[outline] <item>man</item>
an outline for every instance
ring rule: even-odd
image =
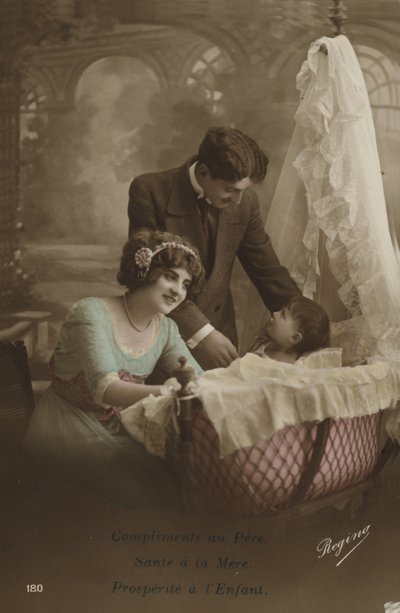
[[[237,356],[237,335],[230,283],[235,256],[237,256],[270,312],[279,310],[287,298],[300,293],[286,269],[281,266],[263,226],[257,196],[248,188],[264,179],[267,170],[268,160],[255,141],[237,129],[215,127],[209,129],[200,145],[198,155],[179,168],[162,172],[145,174],[134,179],[130,186],[128,212],[131,232],[142,227],[158,228],[187,238],[198,247],[206,273],[206,282],[195,302],[187,301],[171,313],[179,328],[181,334],[197,360],[205,369],[229,365]]]

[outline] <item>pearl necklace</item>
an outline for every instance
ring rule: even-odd
[[[136,331],[140,333],[144,332],[150,325],[152,321],[152,317],[149,321],[146,326],[142,329],[138,328],[131,317],[128,307],[126,295],[126,292],[123,296],[124,302],[125,311],[129,322]]]

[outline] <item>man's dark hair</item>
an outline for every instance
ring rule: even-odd
[[[260,183],[265,177],[269,160],[264,153],[253,139],[236,128],[210,127],[199,147],[198,156],[198,163],[204,163],[208,168],[212,179],[221,179],[231,182],[236,182],[248,176],[255,183]]]

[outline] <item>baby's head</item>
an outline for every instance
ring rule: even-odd
[[[288,300],[281,310],[273,313],[270,320],[267,325],[266,333],[279,347],[288,352],[292,352],[301,355],[307,352],[314,351],[330,345],[330,332],[329,319],[324,309],[318,304],[312,300],[302,296],[294,296]]]

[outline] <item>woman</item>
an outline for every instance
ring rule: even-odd
[[[127,290],[126,294],[105,298],[85,298],[72,307],[60,331],[59,340],[51,360],[52,384],[36,406],[25,442],[26,455],[35,466],[48,468],[119,504],[134,508],[163,507],[178,508],[180,504],[179,486],[165,463],[148,453],[120,427],[119,410],[150,394],[159,395],[166,389],[159,385],[146,385],[145,381],[158,363],[165,371],[172,371],[178,364],[178,358],[184,355],[200,374],[200,366],[195,362],[179,334],[176,324],[166,316],[188,296],[192,297],[199,291],[203,278],[203,272],[197,250],[179,237],[164,232],[143,230],[133,234],[124,247],[117,279]]]

